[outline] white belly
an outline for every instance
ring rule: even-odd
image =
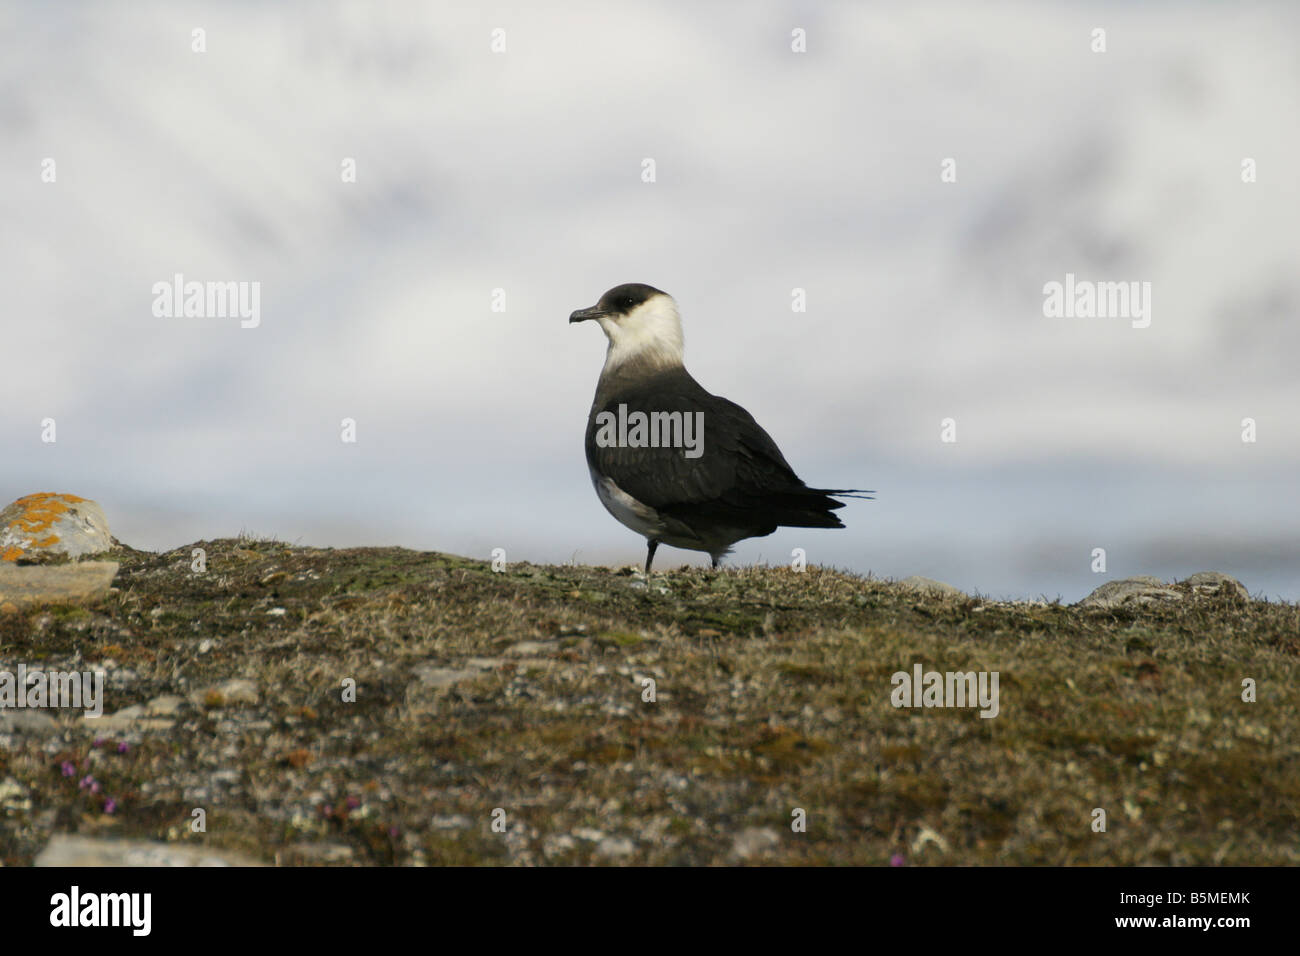
[[[604,507],[623,525],[648,538],[658,538],[665,534],[667,529],[655,510],[641,503],[626,493],[611,479],[599,476],[591,469],[591,480]]]

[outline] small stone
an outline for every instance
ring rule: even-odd
[[[145,707],[146,711],[152,715],[166,716],[175,714],[185,703],[185,698],[174,695],[162,695],[148,702]]]
[[[547,653],[554,649],[554,645],[535,641],[523,641],[514,644],[507,648],[505,654],[512,656],[535,656]]]
[[[560,856],[573,850],[576,846],[576,841],[570,836],[566,834],[553,834],[545,838],[543,846],[543,854],[548,858]]]
[[[1183,596],[1180,592],[1172,589],[1158,578],[1145,575],[1104,583],[1075,606],[1082,608],[1095,609],[1111,609],[1130,604],[1139,605],[1147,605],[1181,600]]]
[[[40,710],[12,709],[0,709],[0,735],[19,735],[35,737],[44,737],[56,734],[59,728],[55,720]]]
[[[116,562],[91,562],[57,565],[18,566],[0,561],[0,602],[18,607],[42,604],[69,604],[95,601],[107,596],[111,583],[119,568]]]
[[[926,825],[922,824],[911,844],[911,851],[914,856],[919,855],[926,846],[933,845],[942,853],[948,853],[949,845],[943,836]]]
[[[198,691],[190,696],[191,701],[200,706],[223,706],[229,704],[243,704],[256,705],[260,698],[258,687],[253,680],[234,678]]]
[[[175,722],[170,719],[147,717],[139,704],[110,715],[95,717],[84,715],[82,719],[86,725],[86,729],[100,734],[114,732],[168,730],[175,726]]]
[[[467,829],[472,826],[472,822],[467,816],[457,814],[455,815],[436,815],[431,818],[430,823],[435,829],[446,830],[456,830]]]
[[[420,665],[414,669],[414,674],[422,686],[429,689],[441,689],[449,687],[459,682],[479,676],[481,671],[477,669],[456,669],[442,668],[430,665]]]
[[[25,810],[30,809],[30,802],[27,798],[28,790],[24,784],[12,777],[6,777],[0,784],[0,809],[9,810]]]
[[[632,855],[635,851],[635,844],[627,837],[614,836],[601,839],[596,848],[596,854],[603,857],[617,859]]]
[[[779,847],[780,843],[780,835],[773,829],[769,827],[759,828],[751,827],[744,830],[735,837],[731,850],[731,856],[738,860],[747,860],[760,855],[765,854]]]
[[[933,597],[965,599],[969,596],[963,591],[951,585],[935,580],[919,576],[911,576],[898,582],[900,587],[928,595]]]
[[[97,717],[86,714],[82,718],[86,728],[97,733],[120,732],[150,729],[167,729],[173,725],[173,721],[150,719],[145,705],[136,704],[126,707],[112,714]],[[163,727],[155,726],[161,723]]]
[[[167,844],[141,840],[115,840],[56,833],[36,858],[33,865],[41,867],[183,867],[206,866],[262,866],[260,862],[229,851]]]
[[[342,844],[294,844],[285,847],[283,852],[294,863],[300,865],[319,865],[351,863],[355,855],[353,848]]]

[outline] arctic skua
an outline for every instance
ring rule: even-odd
[[[630,283],[608,290],[595,306],[572,312],[569,323],[596,320],[608,338],[608,349],[587,423],[585,447],[590,476],[602,504],[619,522],[647,538],[646,575],[660,544],[709,553],[714,569],[736,541],[772,534],[779,527],[844,528],[834,511],[845,505],[834,497],[870,498],[872,491],[810,488],[798,478],[771,437],[743,407],[706,391],[684,367],[682,326],[674,298],[647,284]]]

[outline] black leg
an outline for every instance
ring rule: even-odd
[[[652,539],[648,541],[648,550],[645,569],[647,579],[649,578],[652,562],[658,546],[660,542]]]
[[[712,569],[714,570],[718,569],[720,562],[720,556],[711,555]]]

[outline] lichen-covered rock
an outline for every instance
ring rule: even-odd
[[[1183,595],[1158,578],[1148,575],[1143,575],[1105,583],[1097,588],[1079,603],[1080,608],[1113,609],[1127,604],[1144,605],[1182,600]]]
[[[1249,593],[1246,588],[1239,580],[1220,572],[1206,571],[1196,573],[1180,583],[1191,588],[1194,593],[1207,592],[1214,592],[1222,594],[1233,594],[1243,599],[1249,600]]]
[[[101,553],[114,547],[106,517],[97,502],[69,494],[38,493],[19,498],[0,512],[0,562],[39,562],[44,558],[63,555],[74,558]]]

